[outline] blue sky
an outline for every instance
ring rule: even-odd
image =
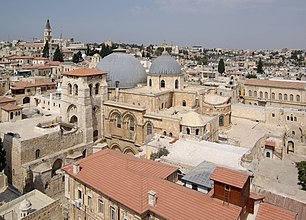
[[[63,37],[74,37],[77,41],[88,42],[102,42],[109,39],[118,42],[146,44],[161,44],[165,40],[170,44],[186,46],[199,45],[210,48],[216,47],[246,49],[272,49],[284,47],[306,49],[306,0],[111,0],[107,1],[101,0],[69,0],[53,0],[49,1],[41,0],[6,0],[1,2],[0,13],[0,39],[5,40],[19,39],[30,40],[34,37],[42,38],[44,25],[48,17],[50,20],[53,36],[58,38],[62,30]]]

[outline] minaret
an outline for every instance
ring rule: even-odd
[[[52,37],[51,30],[51,28],[50,23],[48,18],[47,21],[46,25],[44,29],[44,43],[45,45],[46,41],[48,41],[50,45]]]

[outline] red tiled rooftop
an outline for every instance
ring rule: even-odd
[[[242,189],[249,177],[250,176],[246,174],[241,172],[232,170],[227,168],[221,167],[217,167],[214,171],[210,178],[210,179],[214,181],[219,182],[232,186]]]
[[[65,72],[62,74],[65,75],[75,76],[84,77],[88,76],[103,75],[108,73],[97,70],[88,68],[79,68],[81,69],[76,69],[71,71]]]
[[[17,101],[13,98],[5,97],[6,96],[0,96],[0,103],[14,102]]]
[[[292,220],[296,219],[296,213],[292,212],[293,211],[286,210],[282,208],[266,203],[262,203],[259,205],[259,209],[256,218],[256,220],[274,220],[278,219],[285,220]]]
[[[51,67],[49,66],[23,66],[22,69],[51,69]]]
[[[42,82],[35,82],[37,83],[22,81],[18,81],[20,82],[17,82],[12,85],[11,84],[11,89],[15,90],[18,89],[23,89],[32,87],[47,86],[56,85],[56,83],[48,81]]]
[[[291,81],[293,82],[288,81],[284,81],[268,80],[249,79],[248,79],[246,79],[244,85],[260,86],[267,87],[285,88],[292,89],[305,89],[306,87],[306,83],[304,82],[297,82]]]
[[[177,168],[157,162],[133,157],[112,150],[106,149],[83,159],[78,161],[81,169],[79,173],[75,175],[72,170],[72,164],[63,168],[67,173],[82,182],[92,187],[103,194],[131,209],[140,214],[150,211],[167,219],[238,219],[241,208],[232,205],[224,206],[221,201],[215,200],[204,194],[165,180],[168,176],[177,171]],[[157,199],[157,203],[155,207],[148,205],[148,193],[151,189],[156,193]]]
[[[8,59],[34,59],[34,57],[30,56],[12,56],[8,57]]]
[[[19,110],[23,108],[23,107],[18,106],[14,104],[9,103],[4,106],[0,108],[6,111],[10,111]]]
[[[34,60],[48,60],[48,58],[44,57],[35,57]]]

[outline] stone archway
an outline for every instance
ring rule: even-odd
[[[24,99],[23,97],[23,104],[31,103],[30,102],[30,98],[29,97],[25,97]]]
[[[55,176],[56,175],[56,171],[60,169],[62,166],[62,159],[58,158],[58,160],[57,158],[53,164],[52,168],[51,177]]]
[[[125,154],[134,156],[135,154],[133,150],[130,148],[129,147],[125,148],[126,149],[122,152]]]
[[[69,122],[75,124],[79,123],[78,122],[78,120],[77,116],[73,115],[70,119]]]
[[[119,145],[115,144],[111,146],[111,149],[116,151],[120,151],[121,153],[121,149]]]

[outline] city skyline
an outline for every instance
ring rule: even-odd
[[[80,1],[74,1],[74,4],[57,0],[48,5],[34,0],[20,2],[14,1],[4,1],[0,10],[1,16],[0,25],[1,29],[0,40],[8,40],[19,39],[30,41],[34,38],[43,38],[43,29],[48,18],[51,24],[53,37],[58,38],[62,32],[63,37],[73,37],[76,41],[98,43],[108,40],[117,42],[145,44],[161,44],[165,39],[168,44],[187,46],[198,45],[208,48],[264,49],[275,49],[286,48],[305,49],[306,41],[306,29],[303,23],[305,19],[306,2],[301,0],[288,1],[284,0],[221,0],[217,2],[210,0],[157,0],[147,1],[133,0],[122,1],[117,0],[109,2],[95,0],[85,4]]]

